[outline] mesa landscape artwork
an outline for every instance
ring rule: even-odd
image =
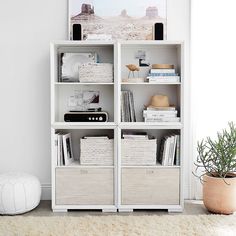
[[[114,40],[120,39],[125,40],[144,40],[153,39],[153,27],[155,23],[160,22],[164,24],[164,38],[166,38],[167,17],[166,8],[166,0],[153,0],[149,1],[139,0],[121,0],[117,1],[101,0],[88,1],[84,0],[69,0],[69,28],[70,40],[72,37],[72,24],[82,24],[82,34],[83,40],[87,39],[89,35],[105,35],[109,36]]]

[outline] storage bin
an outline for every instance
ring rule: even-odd
[[[113,81],[113,65],[109,63],[89,63],[87,64],[83,64],[79,65],[79,81],[83,83],[112,83]]]
[[[121,160],[123,165],[156,165],[157,161],[157,139],[141,140],[133,139],[135,140],[129,139],[122,139],[121,142]]]
[[[122,204],[127,205],[180,205],[180,189],[179,182],[180,172],[179,168],[122,168],[122,173],[121,171],[122,179],[121,188]]]
[[[114,161],[114,140],[112,139],[105,139],[93,138],[91,139],[80,139],[80,164],[83,165],[104,165],[109,166],[113,165]]]
[[[78,168],[80,167],[72,168],[66,168],[57,168],[55,173],[56,191],[56,204],[61,205],[114,205],[114,190],[113,188],[114,184],[113,182],[114,178],[114,172],[112,168]]]

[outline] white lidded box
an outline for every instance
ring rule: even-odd
[[[103,139],[99,138],[83,139],[84,138],[80,139],[80,164],[83,165],[105,165],[109,166],[113,165],[114,161],[114,140],[112,139]]]
[[[155,139],[142,140],[134,139],[122,139],[121,142],[121,160],[123,165],[156,165],[157,159],[157,140]]]
[[[112,83],[113,81],[113,64],[109,63],[86,63],[79,65],[79,79],[81,83]]]

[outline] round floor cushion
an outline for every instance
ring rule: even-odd
[[[11,215],[24,213],[33,209],[39,205],[41,194],[41,186],[39,180],[34,176],[24,173],[6,173],[4,174],[0,174],[0,214],[4,214]]]

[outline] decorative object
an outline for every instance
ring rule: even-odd
[[[79,65],[83,63],[93,63],[97,62],[97,54],[95,53],[62,53],[61,56],[61,82],[79,82]]]
[[[112,83],[113,81],[113,65],[109,63],[87,63],[79,65],[79,74],[80,82],[87,83]]]
[[[125,66],[127,67],[129,71],[128,78],[130,78],[130,74],[132,71],[133,78],[135,78],[134,73],[135,71],[139,72],[140,70],[141,69],[137,66],[133,64],[129,64]]]
[[[80,164],[83,165],[106,165],[110,166],[113,165],[114,161],[114,140],[110,139],[106,136],[98,137],[100,136],[95,136],[93,137],[85,137],[81,139],[80,140]]]
[[[34,176],[24,173],[6,173],[0,175],[0,194],[1,198],[0,201],[0,214],[5,215],[10,215],[21,214],[30,211],[36,207],[37,207],[40,201],[41,193],[41,186],[39,180]]]
[[[152,69],[174,69],[174,65],[168,64],[152,64]]]
[[[226,214],[231,214],[236,211],[236,145],[236,128],[234,123],[230,121],[228,129],[224,129],[222,132],[218,132],[215,141],[209,137],[205,140],[200,141],[197,147],[198,155],[197,160],[195,164],[197,168],[203,168],[203,174],[199,176],[203,184],[203,201],[206,208],[210,211],[215,213]]]
[[[71,133],[67,133],[69,134],[66,134],[62,136],[63,146],[64,156],[65,166],[67,166],[71,164],[74,160],[72,148],[72,146]]]
[[[134,78],[130,77],[132,78],[124,78],[122,79],[122,83],[142,83],[146,82],[146,79],[144,78]]]
[[[74,90],[74,94],[69,97],[68,100],[68,106],[70,111],[86,111],[99,108],[99,104],[100,92],[98,91],[78,90]]]
[[[136,236],[143,235],[155,236],[174,235],[188,236],[192,235],[199,236],[203,235],[214,236],[233,236],[236,231],[236,216],[212,215],[202,215],[206,212],[202,211],[203,214],[197,215],[187,214],[157,215],[160,214],[167,214],[160,211],[156,211],[148,214],[141,212],[134,215],[126,214],[118,215],[114,214],[102,215],[88,214],[87,212],[83,213],[78,213],[78,218],[76,213],[72,211],[71,215],[61,216],[29,216],[25,217],[21,216],[11,217],[1,217],[0,231],[2,235],[32,235],[49,235],[58,236],[62,235],[62,232],[65,232],[64,236],[81,235],[93,235],[100,236],[109,235],[113,236],[124,235]]]
[[[132,0],[128,1],[119,1],[119,4],[113,1],[108,1],[105,3],[98,0],[91,1],[75,0],[69,0],[69,38],[72,39],[72,24],[81,24],[83,29],[83,40],[92,39],[99,39],[100,34],[102,39],[106,38],[114,40],[120,39],[125,40],[147,40],[153,39],[153,25],[158,22],[164,24],[164,30],[165,28],[164,36],[166,39],[167,11],[167,5],[166,0],[155,0],[150,3],[146,3],[140,0],[136,1]]]

